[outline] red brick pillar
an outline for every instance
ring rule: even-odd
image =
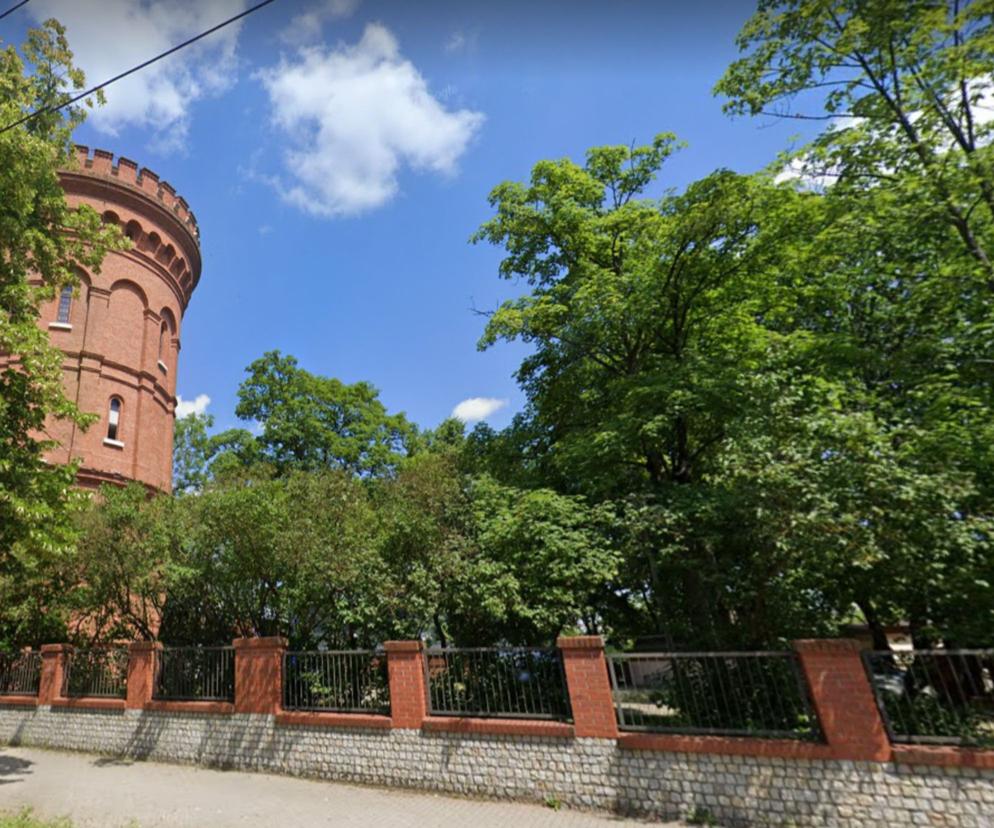
[[[235,654],[235,713],[275,714],[281,710],[282,692],[282,673],[283,655],[287,646],[287,639],[280,637],[236,639],[233,643]]]
[[[159,642],[145,641],[132,642],[129,648],[129,662],[128,667],[126,705],[128,709],[143,709],[153,698],[157,653],[163,648]]]
[[[397,728],[417,729],[421,727],[427,713],[427,690],[422,645],[421,641],[388,641],[383,644],[387,655],[391,707],[392,727]]]
[[[850,639],[828,639],[824,640],[801,640],[793,642],[793,647],[799,655],[826,741],[836,758],[849,760],[888,761],[893,753],[860,654],[860,642]]]
[[[604,652],[604,642],[600,636],[559,637],[557,644],[562,653],[567,683],[572,709],[576,737],[617,738],[618,731],[609,674]]]
[[[41,671],[38,698],[38,705],[51,705],[53,701],[62,697],[62,691],[63,679],[67,654],[73,649],[69,644],[47,644],[41,646]]]

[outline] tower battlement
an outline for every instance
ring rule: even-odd
[[[103,149],[94,149],[91,156],[89,147],[82,145],[75,145],[75,156],[80,170],[85,170],[88,174],[103,176],[114,179],[118,183],[128,185],[161,202],[165,208],[174,214],[180,222],[188,228],[195,241],[200,242],[199,229],[195,216],[184,199],[176,193],[175,188],[167,182],[160,179],[159,175],[146,167],[140,167],[134,160],[121,156],[115,157],[114,153]]]

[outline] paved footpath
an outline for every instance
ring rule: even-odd
[[[22,748],[0,748],[0,812],[16,811],[28,805],[41,817],[71,816],[76,828],[246,828],[271,825],[277,828],[310,828],[316,826],[379,828],[422,828],[426,826],[469,826],[473,828],[602,828],[645,825],[641,822],[607,815],[566,810],[555,811],[540,805],[486,801],[244,772],[227,772],[194,767],[119,760],[91,755]]]

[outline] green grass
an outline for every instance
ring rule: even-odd
[[[48,821],[39,819],[32,814],[31,809],[25,809],[16,814],[0,814],[0,828],[72,828],[72,824],[68,819],[62,818]]]

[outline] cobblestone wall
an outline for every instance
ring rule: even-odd
[[[222,715],[0,706],[0,744],[16,744],[96,752],[132,758],[199,764],[469,794],[543,801],[552,797],[566,804],[671,818],[706,812],[724,825],[842,826],[846,827],[923,825],[980,828],[994,825],[994,772],[962,768],[926,768],[877,763],[774,759],[620,749],[614,740],[434,733],[412,729],[380,730],[276,725],[274,717],[262,715]]]

